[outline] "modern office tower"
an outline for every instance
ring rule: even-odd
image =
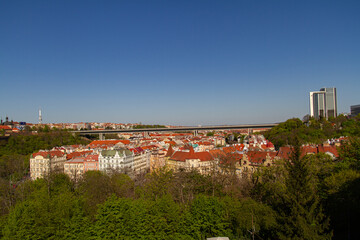
[[[323,117],[327,119],[330,117],[336,117],[337,115],[337,105],[336,88],[322,88],[318,91],[310,92],[310,115],[316,119]]]
[[[360,105],[354,105],[350,107],[351,111],[351,116],[355,117],[356,116],[359,114],[360,114]]]

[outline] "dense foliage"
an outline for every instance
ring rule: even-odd
[[[312,143],[319,144],[329,139],[335,138],[339,138],[341,136],[360,136],[360,115],[354,118],[348,118],[343,115],[341,115],[336,118],[331,118],[328,120],[324,119],[316,120],[311,118],[304,122],[297,118],[290,119],[282,123],[268,131],[264,132],[264,136],[268,139],[274,144],[277,149],[282,146],[287,145],[293,145],[295,136],[299,139],[301,143]]]
[[[78,144],[84,144],[89,143],[89,141],[78,136],[73,136],[70,132],[66,131],[50,131],[48,132],[41,132],[34,134],[30,132],[26,132],[19,134],[10,136],[7,142],[3,143],[0,149],[0,156],[9,155],[14,153],[24,155],[30,154],[41,149],[50,149],[57,146],[69,145]]]
[[[2,140],[0,143],[0,177],[9,180],[16,181],[14,182],[20,181],[23,177],[27,175],[29,168],[29,158],[31,154],[41,149],[50,149],[57,146],[80,144],[87,144],[89,141],[78,136],[73,136],[69,131],[51,131],[45,128],[45,130],[41,129],[38,133],[34,134],[28,130],[15,135],[11,135],[8,140]]]

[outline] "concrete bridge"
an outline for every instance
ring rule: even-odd
[[[194,131],[194,134],[197,135],[198,131],[207,130],[225,130],[248,129],[250,130],[255,129],[259,129],[270,128],[274,127],[278,125],[278,123],[271,123],[269,124],[254,124],[232,125],[224,125],[202,126],[188,126],[184,127],[162,128],[154,128],[132,129],[120,129],[112,130],[114,129],[104,130],[86,130],[70,131],[74,134],[84,135],[93,134],[99,134],[99,139],[104,139],[104,134],[125,133],[131,133],[142,132],[146,133],[153,132],[173,132]]]

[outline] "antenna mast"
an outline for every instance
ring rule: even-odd
[[[42,116],[41,109],[39,109],[39,124],[42,124]]]

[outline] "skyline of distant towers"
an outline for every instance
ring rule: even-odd
[[[42,113],[40,108],[39,111],[39,124],[42,124]]]

